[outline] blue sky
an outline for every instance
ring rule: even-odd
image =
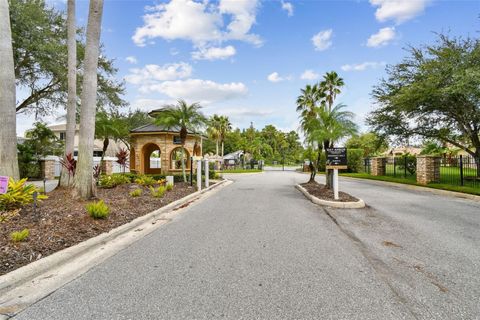
[[[357,123],[365,130],[364,117],[372,108],[370,98],[371,89],[385,73],[385,65],[399,62],[406,54],[403,48],[409,45],[432,43],[436,37],[433,32],[448,32],[452,35],[466,35],[477,36],[480,29],[480,1],[398,0],[344,1],[285,1],[237,0],[203,1],[183,0],[161,1],[105,1],[102,28],[102,40],[107,56],[115,59],[119,80],[126,80],[126,99],[132,108],[150,110],[180,98],[203,104],[206,115],[216,113],[228,115],[235,127],[245,128],[252,122],[258,129],[270,123],[283,130],[298,130],[295,101],[302,87],[309,83],[315,83],[325,72],[335,70],[344,78],[346,86],[338,101],[346,104],[357,116]],[[77,0],[77,24],[84,25],[87,19],[88,1]],[[20,116],[18,130],[20,135],[32,123],[32,118]],[[66,9],[64,1],[48,1],[60,10]]]

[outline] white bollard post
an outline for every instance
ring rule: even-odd
[[[172,185],[173,187],[174,183],[174,177],[172,176],[166,176],[166,185]]]
[[[339,199],[339,195],[338,174],[338,169],[334,169],[333,181],[334,195],[334,199],[337,200]]]
[[[208,159],[205,159],[205,187],[208,188],[209,186],[209,163]]]
[[[199,192],[202,188],[202,181],[201,176],[202,166],[202,162],[203,161],[199,160],[197,162],[197,189]]]

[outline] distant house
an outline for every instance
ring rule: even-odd
[[[224,155],[223,160],[226,167],[239,165],[244,157],[244,151],[240,150]]]
[[[112,139],[110,139],[108,147],[106,151],[105,156],[110,157],[114,157],[120,148],[128,149],[126,145],[120,141],[116,142]],[[64,141],[66,137],[66,124],[58,124],[54,125],[47,126],[59,139]],[[93,157],[101,157],[103,148],[103,139],[94,139],[94,152]],[[76,128],[74,140],[74,154],[76,157],[78,152],[79,138],[79,125],[77,125]]]
[[[398,147],[392,148],[388,150],[383,154],[386,156],[401,156],[407,154],[414,155],[418,155],[421,153],[422,149],[418,147],[406,146],[400,146],[402,147]]]

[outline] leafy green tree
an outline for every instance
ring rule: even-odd
[[[40,165],[39,160],[45,156],[54,155],[59,156],[63,154],[63,142],[57,138],[57,137],[44,123],[36,122],[31,130],[29,130],[25,133],[26,139],[22,144],[18,144],[18,161],[20,173],[20,177],[32,177],[36,178],[40,177]]]
[[[448,149],[449,148],[447,148],[437,141],[433,140],[425,140],[423,144],[422,150],[421,150],[420,154],[425,155],[434,155],[439,156],[444,154],[447,153]]]
[[[16,109],[17,113],[22,112],[33,113],[38,116],[50,114],[56,108],[67,104],[68,75],[67,68],[67,25],[65,15],[53,8],[48,7],[44,1],[16,0],[10,0],[10,14],[12,30],[15,78],[17,86],[29,94],[24,99],[17,102]],[[107,106],[113,108],[127,104],[121,97],[124,92],[124,84],[112,80],[118,70],[113,66],[113,61],[108,59],[102,54],[99,58],[97,71],[98,83],[98,96],[97,105],[102,108]],[[77,59],[78,87],[77,94],[81,95],[82,90],[83,73],[85,56],[85,44],[77,39]],[[79,40],[84,36],[83,32],[80,28],[77,32]]]
[[[198,132],[198,130],[206,124],[207,120],[204,115],[200,111],[201,105],[197,103],[189,104],[184,100],[178,100],[177,105],[168,105],[158,111],[154,116],[156,116],[156,123],[161,126],[164,126],[169,129],[178,128],[181,141],[181,159],[182,171],[184,182],[187,182],[185,167],[185,142],[189,131],[192,132]]]
[[[118,140],[118,138],[121,132],[121,128],[123,127],[123,123],[117,118],[110,116],[107,112],[101,111],[103,112],[97,112],[95,119],[95,138],[104,140],[103,141],[102,155],[100,161],[103,162],[104,157],[109,145],[110,139]]]
[[[220,133],[219,128],[220,116],[216,114],[214,114],[208,121],[207,125],[208,125],[207,129],[207,133],[208,137],[214,141],[215,141],[215,145],[216,149],[215,155],[218,156],[219,154],[219,147]]]
[[[376,109],[370,113],[367,122],[380,135],[390,136],[407,139],[413,137],[422,137],[428,139],[436,139],[455,146],[465,151],[475,158],[480,159],[480,38],[455,38],[440,34],[435,44],[416,48],[412,47],[408,49],[409,55],[400,63],[387,68],[388,77],[382,80],[373,90],[373,96],[377,104]],[[480,161],[477,162],[480,170]]]
[[[351,136],[346,142],[345,146],[349,149],[362,149],[364,152],[364,157],[367,157],[384,152],[388,149],[388,143],[385,138],[380,136],[373,132],[366,132],[361,134]]]
[[[121,113],[117,111],[112,111],[109,116],[112,117],[116,124],[116,129],[118,132],[114,138],[118,140],[123,142],[130,149],[130,131],[141,126],[153,123],[153,119],[145,112],[141,110],[137,109],[138,110],[130,110],[125,113]]]
[[[222,158],[224,155],[224,143],[226,136],[227,133],[232,130],[232,126],[227,116],[220,116],[218,120],[218,129],[219,140],[221,144]]]

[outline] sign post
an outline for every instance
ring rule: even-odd
[[[8,185],[9,177],[7,176],[0,176],[0,194],[4,194],[7,193],[8,189]]]
[[[333,179],[334,199],[337,200],[339,199],[338,170],[341,169],[348,169],[347,162],[347,148],[326,148],[326,169],[333,169],[334,171]]]
[[[209,186],[209,160],[207,159],[205,159],[205,187],[208,188]]]

